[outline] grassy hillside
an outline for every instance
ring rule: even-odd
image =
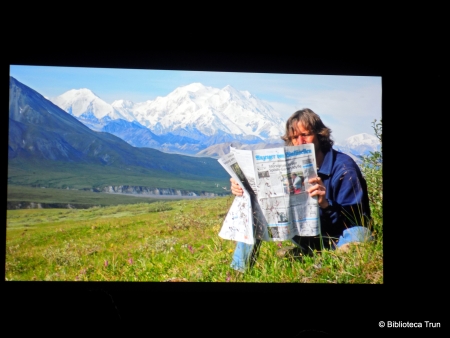
[[[229,187],[229,176],[225,171],[217,173],[217,177],[203,177],[199,175],[186,174],[182,177],[169,173],[158,170],[147,169],[140,167],[117,167],[54,161],[34,161],[14,160],[10,159],[8,165],[8,185],[21,185],[37,187],[57,188],[64,189],[87,189],[100,188],[111,185],[116,186],[123,185],[138,186],[142,186],[154,188],[170,188],[198,192],[204,191],[219,194],[226,192],[221,186]]]

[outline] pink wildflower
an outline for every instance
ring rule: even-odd
[[[105,260],[104,262],[104,266],[107,267],[108,265],[108,260]]]

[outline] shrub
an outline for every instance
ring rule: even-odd
[[[370,152],[370,155],[366,156],[361,156],[362,162],[360,166],[367,183],[369,199],[372,217],[372,227],[376,235],[382,235],[383,213],[383,172],[382,149],[382,119],[378,123],[375,119],[372,123],[372,127],[375,133],[375,135],[380,141],[381,146],[379,151]]]

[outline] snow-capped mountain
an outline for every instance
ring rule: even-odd
[[[346,139],[344,142],[334,145],[333,148],[342,152],[348,154],[354,158],[358,163],[360,162],[359,155],[369,155],[370,152],[379,151],[381,147],[380,141],[376,136],[365,133],[354,135]]]
[[[72,89],[57,97],[49,100],[70,114],[78,118],[85,119],[97,119],[99,120],[107,116],[114,120],[117,119],[124,119],[128,121],[133,121],[134,117],[125,110],[117,110],[114,106],[107,103],[94,94],[91,90],[84,88],[78,90]],[[131,103],[122,103],[123,107]]]
[[[133,109],[134,104],[132,101],[126,100],[115,100],[111,105],[119,115],[118,116],[117,118],[121,118],[120,116],[123,116],[126,120],[130,122],[135,121],[135,118],[132,112],[132,107]],[[110,115],[111,119],[112,118],[114,117]]]
[[[205,86],[200,83],[193,83],[189,85],[177,88],[165,97],[161,97],[136,104],[130,101],[116,100],[110,105],[101,99],[88,89],[71,90],[57,97],[50,100],[64,110],[78,119],[93,130],[110,132],[122,138],[132,145],[140,147],[151,147],[167,151],[177,151],[194,154],[209,146],[220,143],[237,141],[245,143],[257,143],[278,140],[283,132],[284,122],[278,113],[270,106],[247,91],[238,91],[229,85],[221,89]],[[139,129],[139,133],[143,132],[139,125],[146,127],[151,133],[143,140],[137,140],[135,132]],[[123,120],[130,123],[119,123],[115,120]],[[192,140],[192,144],[185,144],[187,139]],[[110,126],[113,122],[115,127]]]
[[[228,135],[255,136],[263,140],[276,139],[282,134],[284,121],[274,109],[246,91],[238,91],[229,85],[222,89],[207,87],[198,82],[186,86],[177,88],[165,97],[158,97],[154,100],[136,104],[131,110],[137,121],[159,135],[169,133],[178,134],[182,131],[197,131],[204,135],[209,136],[215,135],[220,131]],[[184,135],[190,137],[193,135]]]

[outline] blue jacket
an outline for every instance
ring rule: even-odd
[[[338,237],[341,236],[344,230],[355,225],[369,227],[368,221],[370,218],[370,209],[366,182],[357,164],[351,157],[346,154],[330,149],[324,156],[324,161],[318,171],[318,175],[320,176],[326,187],[326,197],[331,206],[325,210],[320,209],[321,230],[322,236]]]

